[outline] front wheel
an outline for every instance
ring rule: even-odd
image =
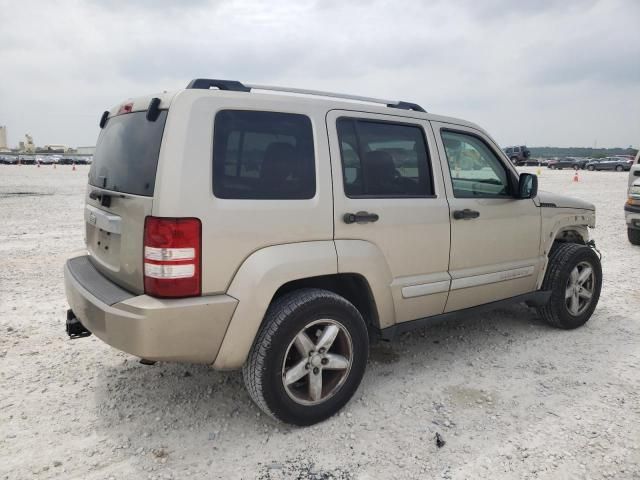
[[[269,308],[243,370],[245,385],[252,399],[265,413],[278,420],[301,426],[311,425],[329,418],[343,407],[357,390],[365,371],[368,355],[368,335],[367,328],[358,310],[346,299],[332,292],[319,289],[301,289],[285,295],[274,302]]]
[[[623,167],[621,165],[617,165],[615,169],[617,169],[615,170],[619,172],[623,171]]]
[[[628,233],[628,238],[630,243],[634,245],[640,245],[640,230],[638,229],[629,228],[627,229]]]
[[[587,246],[573,243],[559,243],[551,251],[543,284],[541,289],[552,292],[548,304],[537,310],[547,323],[558,328],[571,329],[581,326],[589,320],[597,304],[600,294],[602,282],[602,273],[600,261],[594,250]]]
[[[594,171],[595,169],[595,167],[593,166],[589,166],[586,168],[590,171]]]

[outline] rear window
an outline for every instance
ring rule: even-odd
[[[145,111],[132,113],[111,117],[107,122],[98,139],[92,165],[89,174],[89,184],[110,190],[144,196],[153,196],[157,166],[162,137],[168,111],[163,110],[154,122],[147,120]]]
[[[213,190],[216,197],[227,199],[309,199],[315,195],[315,170],[312,126],[309,118],[305,115],[275,112],[224,110],[216,114],[214,130],[213,173]]]

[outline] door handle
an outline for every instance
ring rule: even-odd
[[[343,217],[343,221],[348,224],[356,223],[361,224],[372,222],[376,222],[379,218],[377,214],[364,211],[360,211],[356,213],[345,213]]]
[[[478,218],[480,216],[480,212],[473,210],[469,209],[466,209],[462,210],[457,210],[453,212],[453,218],[458,220],[463,219],[465,220]]]

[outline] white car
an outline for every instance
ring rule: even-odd
[[[629,241],[634,245],[640,245],[640,178],[633,182],[629,188],[627,201],[624,207]]]

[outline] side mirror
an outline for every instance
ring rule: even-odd
[[[536,175],[527,173],[522,173],[519,177],[518,190],[516,194],[516,199],[528,199],[533,198],[537,195],[538,187],[538,180]]]

